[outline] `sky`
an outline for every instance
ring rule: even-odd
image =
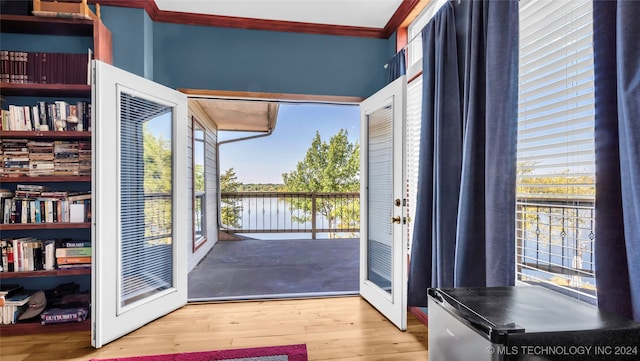
[[[303,160],[308,149],[317,131],[319,131],[322,141],[326,142],[341,129],[347,129],[350,142],[359,141],[360,131],[359,105],[314,104],[310,103],[280,103],[275,131],[269,136],[238,142],[224,144],[220,145],[220,174],[233,167],[239,182],[246,183],[282,183],[282,174],[296,169],[297,163]],[[258,133],[220,131],[218,135],[218,141],[220,141],[253,135]]]

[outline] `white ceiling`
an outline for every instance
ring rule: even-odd
[[[387,23],[401,4],[403,0],[154,0],[160,10],[248,18],[309,23],[376,28],[384,28]]]

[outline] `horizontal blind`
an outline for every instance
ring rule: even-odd
[[[413,237],[413,230],[415,222],[415,216],[417,197],[418,176],[421,124],[422,100],[422,76],[419,76],[408,85],[407,89],[406,122],[406,134],[405,138],[406,160],[407,194],[408,201],[406,209],[408,218],[410,221],[408,229],[409,243],[410,248]]]
[[[591,1],[540,1],[522,0],[521,6],[519,93],[518,162],[518,196],[524,198],[584,199],[593,200],[595,192],[594,161],[594,119],[593,70],[591,15]]]
[[[389,105],[378,109],[367,116],[368,137],[368,188],[367,192],[368,208],[368,279],[373,281],[382,288],[386,289],[391,286],[392,274],[392,226],[391,220],[393,209],[393,106]]]
[[[139,97],[122,92],[120,98],[120,202],[121,245],[120,250],[121,265],[120,280],[120,304],[124,306],[172,286],[172,221],[173,217],[172,200],[172,163],[171,108]]]
[[[592,35],[592,1],[586,0],[550,1],[546,0],[520,0],[520,41],[519,68],[517,216],[516,242],[517,278],[524,282],[542,284],[580,299],[595,302],[595,293],[593,244],[595,240],[594,223],[595,173],[594,140],[594,85]]]

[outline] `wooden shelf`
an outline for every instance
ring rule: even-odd
[[[91,86],[84,84],[50,84],[28,83],[8,83],[4,82],[0,84],[0,93],[5,96],[23,96],[46,97],[72,97],[87,98],[91,96]]]
[[[90,319],[88,318],[81,322],[74,322],[54,324],[41,325],[38,320],[31,321],[27,322],[21,321],[19,323],[7,325],[0,325],[0,333],[3,337],[7,336],[28,335],[47,333],[72,332],[77,331],[90,331],[91,323]],[[86,335],[89,339],[90,334]]]
[[[3,13],[0,28],[0,32],[52,35],[85,36],[89,37],[93,36],[94,24],[94,20],[71,19],[42,17],[18,15],[4,15]]]
[[[60,183],[69,182],[91,182],[91,176],[43,176],[33,177],[23,176],[21,177],[0,177],[0,183],[53,183],[62,182]]]
[[[82,229],[91,228],[91,223],[87,222],[83,223],[75,223],[61,222],[59,223],[43,223],[9,224],[0,224],[0,230],[4,231],[17,230],[33,230],[56,229]]]
[[[7,139],[53,139],[57,140],[60,139],[68,139],[91,140],[91,132],[87,131],[0,131],[0,138]]]
[[[0,272],[0,279],[23,278],[41,277],[50,276],[63,276],[84,275],[91,274],[91,267],[78,269],[56,270],[52,270],[48,271],[42,270],[36,271],[14,272]]]

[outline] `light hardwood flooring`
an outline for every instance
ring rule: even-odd
[[[191,304],[173,312],[97,350],[90,347],[90,332],[80,332],[0,337],[0,357],[1,361],[79,360],[85,361],[94,358],[106,358],[266,346],[303,343],[307,345],[309,360],[334,360],[369,361],[374,360],[407,361],[427,360],[427,328],[409,313],[408,318],[408,331],[401,332],[370,305],[359,297],[349,297],[225,303]]]

